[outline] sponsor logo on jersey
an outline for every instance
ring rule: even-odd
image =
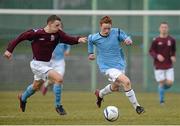
[[[44,38],[39,38],[39,40],[43,41],[44,40],[46,39]]]

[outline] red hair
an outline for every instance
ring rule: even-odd
[[[109,16],[106,16],[102,17],[100,21],[100,25],[102,25],[104,23],[113,25],[112,24],[112,20]]]

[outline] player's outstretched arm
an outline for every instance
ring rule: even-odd
[[[78,39],[78,42],[81,43],[86,43],[87,41],[87,37],[82,37]]]
[[[29,30],[25,32],[24,32],[21,34],[16,38],[10,42],[9,43],[7,49],[10,53],[12,53],[15,47],[21,42],[25,40],[30,40],[28,41],[32,40],[35,35],[35,34],[34,30]]]
[[[88,38],[88,55],[89,53],[88,58],[90,60],[95,60],[94,47],[93,42],[92,35],[89,35]]]
[[[59,29],[59,33],[61,42],[71,45],[77,44],[80,43],[86,43],[87,39],[86,37],[77,37],[71,36],[60,30]]]
[[[133,42],[130,37],[130,36],[127,35],[123,30],[119,29],[118,28],[119,40],[122,41],[127,45],[131,45]]]
[[[5,51],[3,56],[8,59],[10,60],[12,57],[12,53],[7,50]]]

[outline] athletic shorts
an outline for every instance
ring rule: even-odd
[[[114,68],[113,68],[106,70],[105,75],[106,76],[107,76],[109,81],[111,82],[115,82],[118,77],[122,74],[125,74],[125,70],[121,70]]]
[[[60,60],[51,60],[50,63],[52,68],[56,71],[63,76],[64,76],[65,70],[65,63],[64,59]]]
[[[164,70],[160,69],[156,69],[154,70],[155,76],[155,78],[157,82],[165,80],[169,80],[174,81],[174,69],[172,68]]]
[[[39,61],[33,60],[30,62],[30,65],[31,69],[34,74],[34,80],[44,80],[45,81],[46,80],[48,75],[47,76],[48,71],[54,69],[50,66],[50,62]]]

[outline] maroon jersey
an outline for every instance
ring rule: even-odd
[[[155,69],[168,69],[173,67],[173,64],[171,60],[171,56],[175,56],[176,48],[176,44],[175,39],[170,36],[166,37],[167,38],[162,38],[158,36],[159,37],[156,37],[153,41],[149,51],[150,55],[154,58],[154,63]],[[161,62],[157,59],[157,55],[160,54],[166,59],[162,62]]]
[[[62,31],[60,30],[56,33],[47,33],[43,30],[45,29],[32,29],[23,33],[9,43],[7,50],[12,53],[17,44],[18,44],[24,40],[28,40],[31,41],[32,50],[33,54],[33,59],[40,61],[50,61],[52,54],[53,51],[58,43],[61,42],[66,43],[71,45],[76,44],[78,44],[78,41],[79,37],[73,37],[68,35]]]

